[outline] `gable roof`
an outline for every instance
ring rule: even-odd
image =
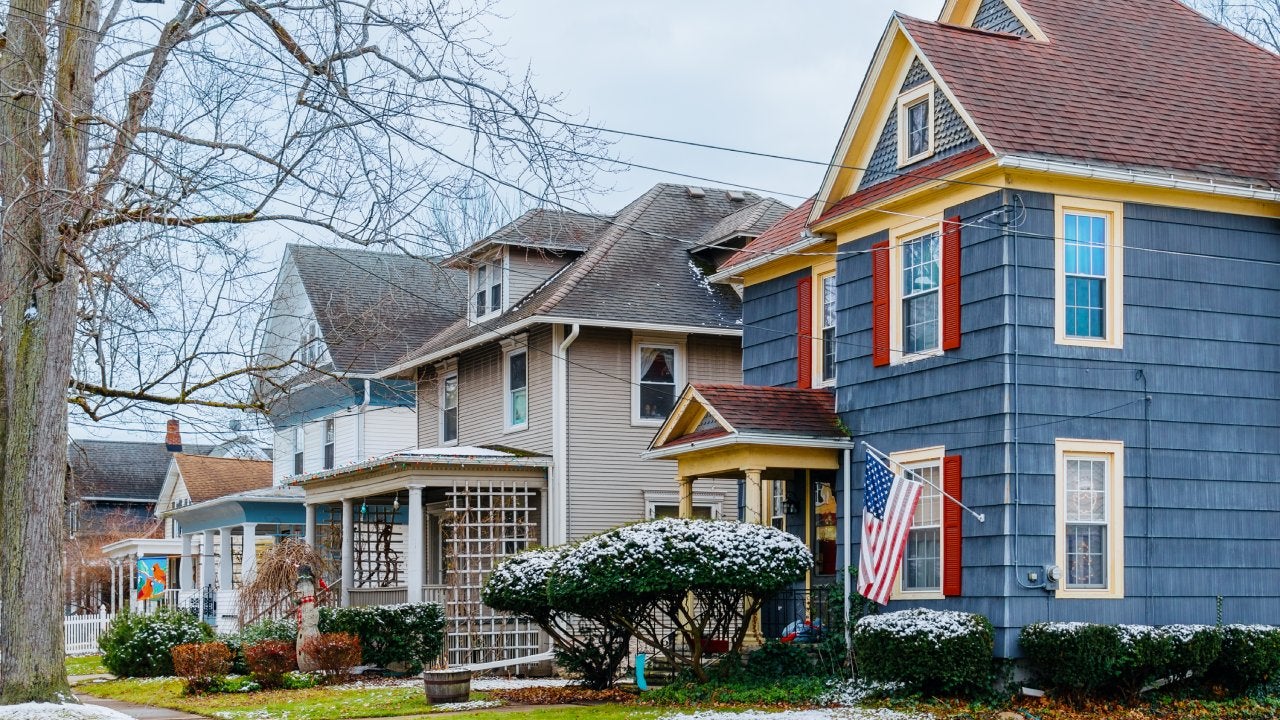
[[[715,278],[720,279],[725,273],[753,260],[766,260],[774,253],[783,252],[787,248],[801,240],[814,204],[815,199],[811,198],[778,219],[775,223],[723,262],[718,269]]]
[[[971,117],[995,154],[1063,159],[1107,166],[1159,171],[1199,179],[1280,188],[1280,92],[1280,57],[1222,28],[1176,0],[1021,0],[1020,4],[1049,38],[1046,42],[897,15],[906,33]]]
[[[692,383],[686,387],[671,413],[656,434],[646,455],[663,456],[674,448],[712,441],[715,446],[727,442],[767,442],[772,444],[801,443],[829,446],[850,441],[836,414],[834,393],[828,388],[802,388],[703,383]]]
[[[68,450],[69,480],[68,496],[82,499],[107,498],[152,503],[157,502],[172,456],[164,442],[147,442],[71,439]],[[195,454],[207,454],[214,447],[203,445],[184,445],[184,451]]]
[[[334,366],[339,372],[363,374],[378,371],[465,314],[466,272],[442,268],[435,260],[414,258],[407,255],[343,247],[332,248],[304,245],[289,245],[286,252],[296,267]]]
[[[757,203],[761,198],[751,193],[734,193],[740,200],[731,199],[729,191],[707,188],[704,193],[694,194],[684,185],[657,184],[605,223],[598,235],[588,239],[590,247],[500,316],[478,324],[462,318],[409,353],[382,374],[389,374],[455,351],[468,342],[497,338],[496,330],[536,318],[627,325],[679,326],[733,334],[740,332],[741,301],[730,287],[710,284],[688,251],[717,222],[743,208],[743,202]]]
[[[265,460],[251,460],[235,458],[223,458],[177,453],[172,456],[193,504],[233,494],[272,487],[272,462]]]
[[[777,222],[791,210],[790,206],[771,198],[765,198],[725,217],[710,228],[695,244],[701,247],[711,247],[730,239],[743,236],[756,237]]]

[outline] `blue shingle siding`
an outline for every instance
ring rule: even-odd
[[[985,525],[964,517],[964,597],[918,604],[985,612],[999,630],[998,652],[1013,655],[1020,626],[1039,619],[1145,623],[1214,623],[1217,595],[1222,595],[1225,622],[1274,622],[1280,607],[1280,400],[1280,221],[1136,204],[1125,204],[1125,333],[1123,350],[1056,345],[1053,337],[1053,195],[1003,190],[946,211],[970,224],[962,230],[962,348],[906,365],[874,368],[870,358],[870,264],[867,254],[844,255],[838,263],[839,338],[837,408],[856,436],[887,452],[940,445],[963,458],[965,500],[988,517]],[[1118,440],[1125,444],[1125,598],[1121,600],[1059,600],[1042,590],[1019,587],[1027,573],[1054,562],[1054,442],[1059,438]],[[1004,231],[988,213],[1007,204],[1018,224]],[[884,233],[840,245],[842,251],[861,250],[888,236]]]
[[[743,375],[745,384],[769,386],[794,386],[797,381],[798,346],[797,281],[810,273],[807,269],[771,280],[744,288],[743,305]]]
[[[898,140],[897,135],[897,108],[891,110],[859,185],[860,190],[923,165],[976,146],[979,142],[940,88],[934,91],[935,133],[935,154],[922,161],[899,169],[897,165]],[[907,74],[902,90],[908,90],[930,80],[930,75],[921,62],[916,58]]]
[[[1009,33],[1027,37],[1032,35],[1018,19],[1003,0],[982,0],[972,25],[975,28],[992,31]]]

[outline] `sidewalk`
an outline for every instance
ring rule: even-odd
[[[115,700],[100,698],[77,691],[76,696],[84,704],[107,708],[122,713],[138,720],[207,720],[204,716],[196,715],[175,710]]]

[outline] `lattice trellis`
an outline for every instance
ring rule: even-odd
[[[474,480],[456,482],[446,494],[446,512],[442,528],[445,556],[446,614],[449,624],[447,651],[450,664],[482,663],[536,654],[546,645],[536,625],[488,608],[481,602],[481,588],[497,560],[538,544],[540,539],[539,490],[522,481]]]

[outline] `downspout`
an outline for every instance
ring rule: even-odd
[[[843,592],[843,610],[845,643],[846,651],[852,658],[851,629],[850,625],[852,596],[854,589],[850,582],[852,575],[850,571],[853,566],[851,557],[852,517],[851,513],[852,473],[852,452],[851,448],[845,448],[843,460],[843,515],[844,519],[843,536],[844,558],[846,562],[843,578],[844,587]]]
[[[365,450],[365,438],[366,434],[365,419],[365,413],[369,406],[371,397],[371,383],[370,379],[366,377],[363,381],[363,395],[361,403],[358,407],[357,424],[357,438],[356,461],[363,462],[367,457]]]
[[[549,485],[550,517],[548,537],[550,545],[560,545],[567,542],[568,534],[567,516],[569,507],[568,480],[568,374],[567,351],[579,335],[580,325],[573,322],[570,332],[564,337],[564,324],[553,325],[553,342],[557,347],[552,359],[553,421],[553,467]]]

